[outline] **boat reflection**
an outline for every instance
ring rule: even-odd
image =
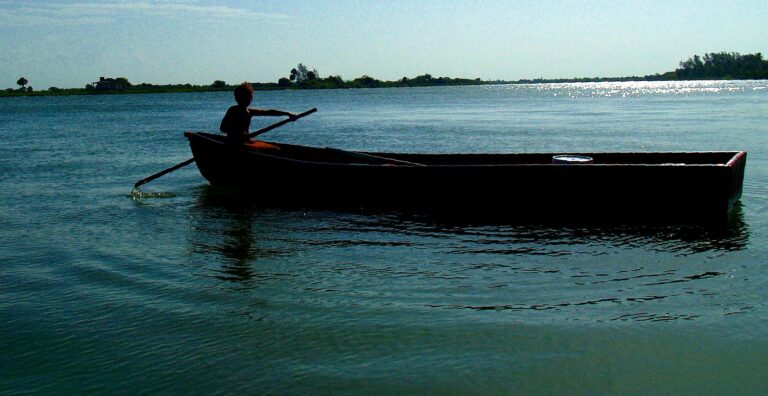
[[[525,222],[490,216],[479,217],[386,210],[314,209],[268,206],[253,203],[249,198],[204,185],[198,190],[196,204],[189,209],[195,231],[189,234],[192,255],[204,257],[206,272],[218,279],[246,284],[288,275],[277,270],[289,259],[306,266],[305,260],[316,260],[320,265],[332,260],[335,254],[349,255],[359,253],[379,260],[389,255],[399,257],[417,249],[421,257],[431,261],[430,256],[455,257],[460,262],[465,257],[482,255],[486,257],[533,256],[603,255],[624,251],[633,251],[632,255],[641,255],[650,252],[684,256],[705,253],[709,255],[743,250],[748,246],[750,231],[740,207],[735,208],[725,223],[665,223],[661,224],[551,221]]]
[[[194,232],[190,233],[190,252],[196,255],[213,256],[215,265],[203,264],[215,279],[246,284],[251,284],[259,279],[275,275],[265,272],[260,272],[255,269],[253,263],[261,260],[275,258],[286,254],[285,249],[268,247],[264,242],[275,237],[269,228],[258,227],[259,207],[237,199],[232,200],[230,196],[218,194],[207,187],[200,190],[196,204],[191,209],[190,217],[193,221]]]
[[[737,204],[726,216],[695,221],[689,218],[683,219],[671,219],[649,218],[643,221],[639,218],[616,221],[604,218],[587,219],[579,218],[543,218],[519,217],[513,218],[484,214],[478,215],[461,215],[441,213],[422,214],[412,213],[401,215],[408,222],[423,223],[446,231],[457,230],[466,235],[468,229],[481,234],[488,232],[504,236],[506,241],[526,241],[546,246],[550,244],[557,245],[597,243],[616,248],[630,248],[641,247],[661,252],[679,253],[684,255],[713,251],[727,252],[746,249],[750,234],[741,205]],[[490,251],[485,249],[463,251],[467,253]],[[496,253],[504,253],[505,249],[496,249]],[[512,250],[507,253],[519,253]]]

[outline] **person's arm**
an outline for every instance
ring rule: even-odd
[[[286,116],[292,119],[295,119],[297,115],[294,113],[279,110],[271,109],[261,109],[249,108],[249,114],[252,116]]]

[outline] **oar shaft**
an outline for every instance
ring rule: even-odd
[[[375,155],[359,152],[343,150],[335,148],[327,147],[325,149],[329,151],[337,154],[370,161],[393,164],[413,166],[417,166],[422,167],[427,165],[424,164],[407,161]]]
[[[166,174],[174,171],[190,164],[195,161],[194,157],[185,161],[174,166],[159,172],[137,182],[134,186],[134,188],[138,188],[140,186],[158,178]]]
[[[309,110],[299,114],[293,119],[287,119],[271,125],[249,134],[248,135],[249,138],[252,138],[276,128],[277,128],[290,122],[292,122],[317,111],[316,107]]]

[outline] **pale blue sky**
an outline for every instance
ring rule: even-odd
[[[122,1],[76,0],[0,0],[0,88],[14,87],[18,77],[25,76],[34,88],[81,87],[101,76],[124,76],[132,82],[210,84],[213,80],[275,82],[299,62],[318,70],[321,76],[339,75],[348,80],[366,74],[386,81],[428,73],[437,76],[512,80],[541,77],[545,78],[643,75],[673,70],[679,62],[695,54],[724,51],[747,53],[761,52],[768,57],[768,1],[619,0],[461,1],[442,0],[368,1],[308,1],[126,0]]]

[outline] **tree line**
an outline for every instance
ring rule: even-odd
[[[702,57],[696,55],[689,59],[680,63],[680,68],[675,70],[676,77],[681,80],[702,79],[768,79],[768,61],[763,59],[762,53],[742,55],[736,52],[722,52],[718,53],[710,53],[706,54]]]
[[[473,79],[441,77],[434,77],[430,74],[423,74],[413,78],[404,77],[393,81],[383,81],[366,75],[350,80],[345,80],[339,75],[332,75],[323,78],[316,69],[312,69],[300,63],[289,71],[288,76],[282,77],[275,83],[252,83],[255,90],[300,89],[374,88],[399,87],[444,86],[493,84],[515,83],[519,84],[534,83],[600,82],[607,81],[662,81],[716,79],[768,79],[768,60],[764,60],[761,53],[742,55],[736,52],[707,53],[703,56],[696,55],[679,63],[679,68],[669,72],[644,76],[547,79],[525,79],[514,81],[482,81],[478,78]],[[25,77],[17,79],[18,89],[9,88],[0,92],[0,96],[31,95],[59,95],[127,93],[194,92],[228,91],[235,87],[219,79],[208,85],[174,84],[163,85],[144,83],[132,85],[124,76],[114,79],[119,85],[120,89],[98,89],[92,84],[86,85],[85,89],[51,87],[46,91],[34,91]]]
[[[665,81],[688,80],[721,80],[768,79],[768,60],[764,60],[761,53],[742,55],[736,52],[721,52],[717,53],[708,53],[703,56],[695,55],[687,60],[679,63],[679,68],[665,73],[641,76],[615,77],[594,77],[551,79],[527,79],[515,81],[512,83],[561,83],[584,82],[610,82],[633,81]]]
[[[440,86],[471,85],[487,84],[478,78],[474,79],[441,77],[436,78],[429,74],[425,74],[412,78],[404,77],[398,80],[390,81],[383,81],[366,75],[350,80],[345,80],[339,75],[333,75],[323,78],[316,69],[311,69],[299,62],[296,68],[291,69],[289,76],[280,78],[277,83],[278,87],[286,89],[326,89],[349,88],[374,88],[397,87]]]
[[[412,78],[405,77],[395,81],[383,81],[366,75],[347,81],[338,75],[334,75],[322,78],[316,69],[310,69],[300,64],[291,70],[288,77],[281,78],[275,83],[250,83],[255,90],[315,89],[365,88],[404,87],[431,86],[470,85],[487,84],[478,78],[474,79],[439,77],[435,78],[430,74],[425,74]],[[145,93],[195,92],[232,91],[237,84],[229,84],[222,80],[216,80],[212,83],[207,85],[177,84],[154,84],[146,83],[132,84],[125,76],[112,79],[117,83],[115,88],[103,89],[92,83],[86,84],[85,88],[65,88],[51,87],[47,90],[33,91],[32,87],[26,87],[28,80],[22,76],[17,83],[22,88],[16,89],[9,88],[0,92],[0,96],[33,95],[81,95],[102,94]]]

